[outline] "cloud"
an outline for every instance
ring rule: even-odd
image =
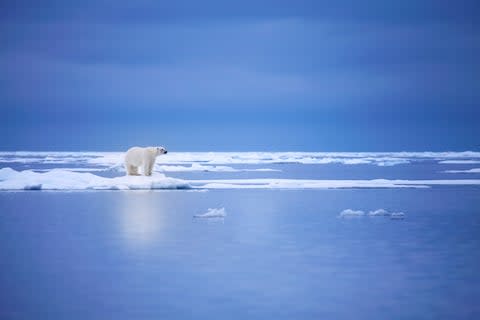
[[[458,99],[477,97],[478,89],[475,85],[475,53],[480,54],[480,49],[475,43],[479,31],[467,33],[457,26],[434,24],[378,27],[353,22],[341,24],[337,21],[307,20],[296,18],[264,18],[257,20],[221,20],[204,23],[193,20],[187,23],[135,24],[111,24],[74,21],[24,24],[7,22],[0,39],[5,44],[0,52],[2,73],[0,80],[5,80],[6,88],[2,99],[13,103],[54,105],[69,108],[94,104],[96,108],[108,109],[118,105],[135,104],[137,108],[147,106],[205,108],[232,106],[247,108],[305,108],[312,107],[325,109],[342,108],[353,109],[376,105],[386,108],[404,102],[402,108],[421,102],[424,107],[429,103],[454,99],[458,107]],[[312,43],[312,39],[322,39],[317,43]]]
[[[352,21],[364,23],[374,23],[380,25],[433,22],[440,23],[445,21],[460,24],[473,24],[478,23],[478,8],[475,1],[463,1],[457,4],[442,0],[430,1],[416,1],[388,2],[380,0],[370,0],[366,6],[363,2],[348,0],[340,0],[333,2],[306,0],[291,1],[285,0],[265,0],[261,1],[249,0],[238,2],[228,2],[213,0],[207,0],[199,2],[186,0],[169,1],[131,0],[126,0],[119,2],[108,0],[86,0],[72,3],[56,0],[44,0],[40,3],[34,0],[17,0],[13,2],[2,3],[0,14],[1,19],[20,21],[41,21],[45,22],[62,21],[99,22],[113,24],[117,23],[142,24],[195,21],[217,21],[247,19],[251,20],[266,19],[291,18],[336,20],[346,23]]]

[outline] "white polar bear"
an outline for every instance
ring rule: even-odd
[[[132,147],[126,152],[125,159],[125,166],[127,175],[139,175],[138,171],[138,167],[143,166],[143,174],[146,176],[150,176],[157,156],[163,154],[167,154],[167,150],[162,147]]]

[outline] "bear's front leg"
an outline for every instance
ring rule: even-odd
[[[147,176],[151,176],[152,172],[152,166],[150,164],[146,164],[145,166],[144,164],[144,175]]]

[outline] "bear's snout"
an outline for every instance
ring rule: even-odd
[[[166,150],[165,149],[164,154],[167,154],[169,152]]]

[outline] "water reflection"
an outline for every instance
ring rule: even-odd
[[[164,224],[164,214],[165,208],[157,201],[154,193],[150,191],[138,191],[136,192],[127,192],[123,193],[119,202],[120,206],[119,211],[121,217],[120,222],[121,233],[129,246],[136,248],[141,248],[146,247],[158,240],[161,235]]]

